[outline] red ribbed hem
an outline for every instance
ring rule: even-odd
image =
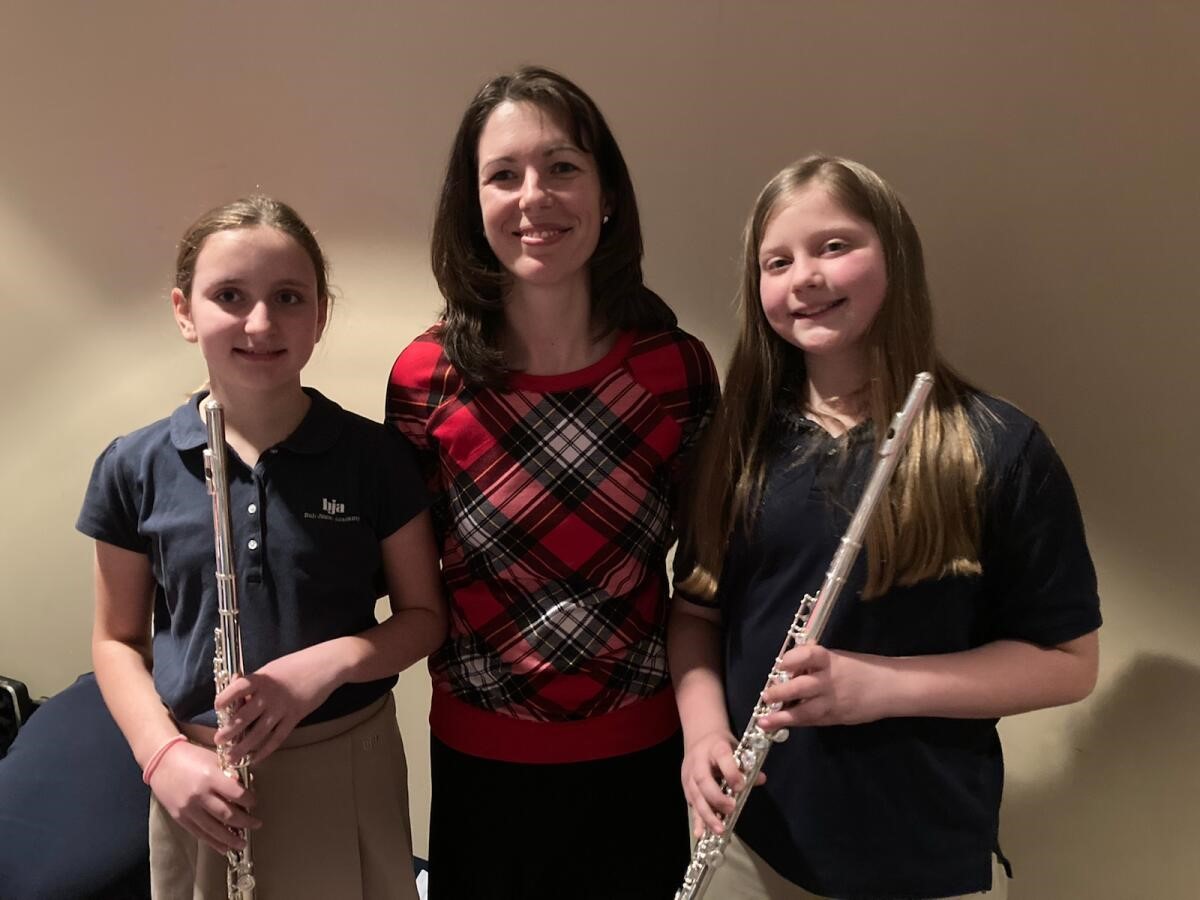
[[[680,726],[673,692],[669,687],[650,697],[607,714],[573,722],[544,722],[519,719],[479,709],[462,701],[445,691],[434,688],[429,721],[433,735],[456,751],[484,758],[517,763],[566,763],[608,758],[629,754],[654,746],[673,736]]]

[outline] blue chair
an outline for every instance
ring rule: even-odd
[[[90,672],[42,704],[20,730],[7,755],[0,762],[0,900],[141,900],[150,896],[147,828],[149,795],[136,762],[102,700],[94,676]]]

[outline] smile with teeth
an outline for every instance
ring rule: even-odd
[[[550,243],[558,239],[570,231],[570,227],[550,226],[531,226],[518,229],[513,234],[521,239],[523,243],[536,245]]]
[[[809,319],[817,317],[841,305],[846,301],[847,297],[842,297],[819,306],[813,307],[808,307],[803,310],[798,310],[792,314],[794,318],[800,318]]]

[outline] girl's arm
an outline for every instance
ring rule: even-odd
[[[218,730],[215,738],[219,744],[242,734],[230,748],[231,757],[249,756],[260,761],[274,751],[304,717],[321,705],[335,689],[345,683],[373,681],[396,674],[437,649],[447,635],[448,619],[438,559],[429,513],[425,510],[381,542],[383,566],[393,614],[384,622],[355,635],[332,639],[275,659],[253,673],[234,680],[215,700],[217,707],[232,706],[237,709],[228,726]]]
[[[807,645],[793,649],[783,657],[784,667],[796,675],[784,684],[773,686],[764,694],[768,702],[784,702],[785,708],[760,720],[766,730],[792,726],[864,723],[890,717],[931,716],[953,718],[994,718],[1077,701],[1089,695],[1097,679],[1099,647],[1098,630],[1056,646],[1044,647],[1017,640],[998,640],[971,650],[940,655],[891,657],[835,651]]]
[[[992,607],[1002,633],[1019,634],[1027,627],[1034,636],[1054,621],[1095,623],[1091,632],[1055,645],[1045,646],[1008,637],[962,652],[895,658],[800,646],[784,656],[784,666],[798,677],[765,693],[768,700],[796,704],[764,718],[766,727],[821,724],[852,724],[892,717],[994,718],[1077,701],[1089,695],[1096,682],[1099,652],[1096,577],[1087,549],[1078,504],[1065,467],[1042,429],[1021,420],[1008,438],[1007,460],[992,460],[996,474],[984,505],[990,512],[984,530],[990,535],[984,565],[992,584]]]
[[[165,744],[180,734],[156,691],[150,671],[151,649],[151,617],[155,587],[147,556],[100,541],[95,541],[95,610],[92,645],[93,665],[105,702],[143,770]],[[222,774],[214,752],[182,741],[164,754],[152,774],[149,785],[168,812],[195,836],[220,852],[245,844],[230,828],[254,828],[261,824],[246,812],[253,804],[253,794]]]
[[[667,640],[669,664],[684,734],[685,752],[681,775],[685,796],[694,813],[693,830],[698,838],[706,826],[718,834],[722,829],[721,816],[732,811],[735,802],[721,792],[717,779],[721,775],[738,790],[745,781],[732,756],[738,739],[730,732],[721,678],[720,626],[719,613],[675,597],[669,619]]]

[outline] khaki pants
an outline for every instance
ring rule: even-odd
[[[257,883],[255,900],[354,900],[417,900],[413,871],[405,758],[391,693],[366,709],[332,721],[297,729],[273,755],[252,769],[257,803],[253,814],[265,824],[251,833],[251,856]],[[150,845],[152,896],[157,900],[226,900],[226,860],[177,824],[152,796],[150,814]]]
[[[724,862],[716,869],[706,895],[723,900],[826,900],[799,887],[784,879],[746,845],[734,836],[725,852]],[[1004,900],[1007,896],[1007,877],[1002,864],[993,856],[993,884],[991,890],[944,900]]]

